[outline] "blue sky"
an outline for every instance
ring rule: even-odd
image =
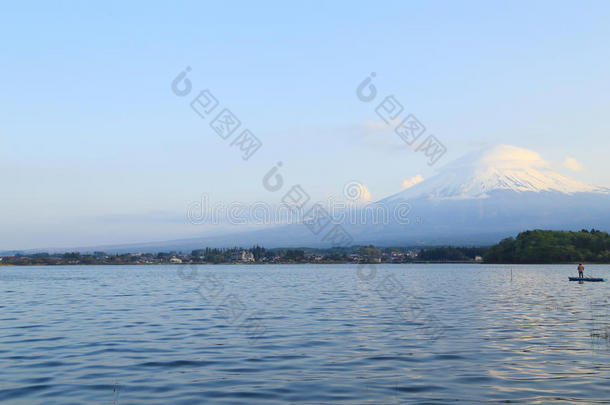
[[[0,6],[0,38],[1,50],[0,171],[4,191],[0,204],[0,249],[67,246],[165,239],[198,234],[202,230],[183,224],[185,207],[205,192],[217,201],[277,201],[277,197],[261,187],[261,177],[279,160],[289,182],[302,184],[316,199],[340,193],[345,183],[356,180],[366,185],[375,201],[401,190],[402,181],[420,174],[425,179],[434,173],[422,154],[407,148],[391,130],[378,126],[374,106],[357,100],[355,87],[373,71],[380,96],[394,94],[407,111],[416,115],[448,148],[438,166],[477,148],[498,143],[511,144],[535,150],[565,174],[589,182],[610,187],[608,120],[610,85],[609,34],[610,2],[524,2],[309,2],[297,6],[280,2],[184,3],[118,2],[79,2],[16,2]],[[263,147],[247,162],[188,107],[191,97],[180,98],[171,93],[170,82],[188,65],[194,92],[207,88],[263,142]],[[570,156],[585,167],[575,172],[561,165]]]

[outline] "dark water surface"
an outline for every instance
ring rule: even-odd
[[[350,403],[391,404],[395,403],[462,404],[493,403],[610,403],[609,283],[569,283],[567,277],[576,273],[574,266],[513,266],[513,281],[510,276],[511,266],[463,265],[378,265],[376,273],[350,265],[271,266],[197,266],[197,272],[177,266],[0,267],[0,402],[15,404],[85,404],[302,403],[313,404]],[[609,278],[609,266],[587,266],[586,274]]]

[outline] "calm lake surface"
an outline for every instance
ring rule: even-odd
[[[568,283],[567,276],[576,274],[575,266],[430,265],[377,265],[375,269],[350,265],[140,266],[0,267],[0,402],[15,404],[94,404],[295,403],[320,404],[342,403],[375,404],[414,403],[440,404],[455,403],[610,403],[609,283]],[[610,278],[610,266],[587,266],[585,274]]]

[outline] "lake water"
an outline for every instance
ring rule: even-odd
[[[430,265],[377,265],[375,269],[347,265],[201,266],[132,266],[0,267],[0,402],[15,404],[97,404],[292,403],[315,404],[348,403],[394,404],[399,403],[455,404],[500,403],[610,403],[610,344],[607,337],[609,321],[608,283],[568,283],[567,276],[576,274],[575,266]],[[610,278],[610,266],[587,266],[585,274]]]

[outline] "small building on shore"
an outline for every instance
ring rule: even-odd
[[[231,253],[231,261],[236,262],[253,262],[255,261],[253,253],[245,250],[236,250]]]

